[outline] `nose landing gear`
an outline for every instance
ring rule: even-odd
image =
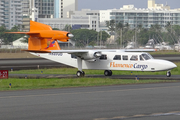
[[[171,77],[171,72],[169,71],[167,71],[166,75],[167,77]]]
[[[76,72],[77,77],[84,77],[85,76],[85,72],[83,71],[77,71],[77,74]]]

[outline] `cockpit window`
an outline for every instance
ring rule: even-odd
[[[149,56],[149,54],[142,54],[142,57],[146,60],[152,59],[152,56]]]
[[[113,59],[114,60],[121,60],[121,55],[115,55]]]
[[[155,59],[148,53],[147,54],[151,59]]]
[[[132,55],[130,59],[132,61],[138,61],[138,55]]]
[[[103,54],[104,55],[101,55],[99,59],[102,60],[107,60],[107,55]]]
[[[144,60],[142,56],[140,54],[140,60],[143,61]]]

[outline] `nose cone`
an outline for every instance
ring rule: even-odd
[[[159,67],[159,69],[164,70],[170,70],[177,67],[177,65],[172,62],[165,60],[155,60],[157,64],[157,67]]]
[[[168,68],[169,66],[169,69],[172,69],[177,67],[177,65],[172,62],[167,61],[169,62],[167,65]]]
[[[69,33],[66,35],[70,38],[73,38],[74,36],[74,35]]]

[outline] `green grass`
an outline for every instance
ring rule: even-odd
[[[54,88],[73,87],[77,87],[96,86],[113,85],[132,84],[150,83],[169,82],[178,82],[180,81],[170,80],[138,80],[140,81],[132,80],[119,79],[101,78],[89,78],[83,77],[85,78],[74,78],[60,79],[56,78],[50,79],[26,79],[10,78],[6,80],[0,80],[0,91],[9,90],[23,90],[28,89],[26,90],[33,89],[41,89]],[[77,70],[76,68],[55,68],[53,69],[47,69],[27,70],[23,70],[10,72],[10,74],[41,74],[41,71],[43,71],[43,74],[76,74]],[[161,71],[163,72],[133,72],[133,75],[165,75],[166,73],[166,71]],[[84,70],[86,74],[91,75],[102,75],[104,74],[104,70]],[[176,62],[178,63],[175,63],[178,67],[174,69],[171,71],[172,75],[179,75],[180,73],[180,62]],[[113,71],[113,75],[131,75],[131,71]],[[11,83],[12,84],[12,88],[9,88],[9,83]]]
[[[132,80],[112,79],[106,78],[73,78],[63,79],[59,79],[53,78],[55,79],[21,79],[9,78],[11,79],[4,80],[0,80],[0,91],[15,90],[22,90],[39,89],[57,88],[72,87],[79,87],[96,86],[114,85],[135,84],[149,83],[170,82],[178,82],[173,80],[170,80],[172,81],[166,80],[138,80],[140,81]],[[11,83],[11,88],[9,88],[9,83]]]
[[[170,51],[166,50],[163,50],[165,51],[161,51],[151,52],[147,52],[150,53],[152,55],[174,55],[179,54],[179,52],[174,50],[168,50]]]

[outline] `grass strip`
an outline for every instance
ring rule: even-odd
[[[71,87],[82,87],[95,86],[99,86],[116,85],[134,84],[138,84],[155,83],[173,82],[177,82],[179,81],[171,80],[138,80],[140,81],[134,80],[124,80],[120,79],[98,78],[77,78],[59,79],[54,78],[52,79],[21,79],[9,78],[11,79],[1,80],[0,81],[0,91],[19,90],[23,90],[40,89],[58,88]],[[10,82],[11,84],[11,89],[9,86]]]

